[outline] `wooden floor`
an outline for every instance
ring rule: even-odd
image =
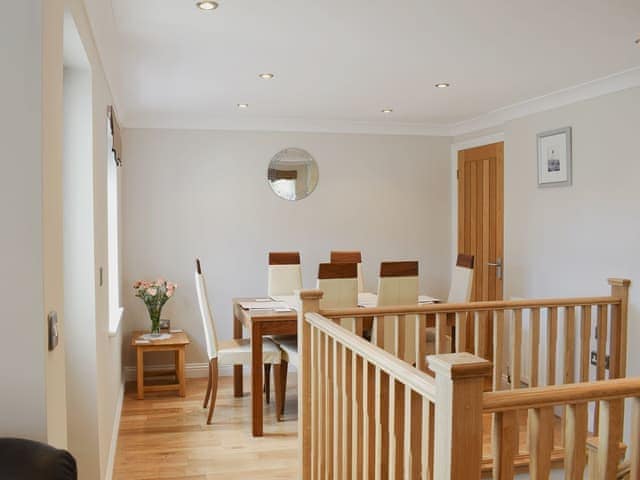
[[[286,415],[283,422],[275,423],[274,400],[265,409],[265,436],[260,439],[251,437],[249,378],[245,378],[245,397],[233,398],[231,377],[222,377],[218,392],[218,397],[212,425],[206,425],[206,411],[202,406],[207,379],[187,379],[187,397],[182,398],[169,394],[148,394],[144,400],[136,400],[134,383],[127,385],[123,406],[114,471],[114,480],[169,479],[210,480],[215,479],[234,480],[238,479],[274,480],[297,479],[297,432],[295,377],[289,382],[290,390],[287,395]]]
[[[117,480],[181,479],[200,480],[222,479],[283,480],[297,478],[296,376],[289,376],[286,412],[283,422],[275,422],[274,401],[265,408],[265,437],[255,438],[251,437],[249,379],[245,377],[245,397],[233,398],[231,377],[222,377],[212,426],[206,425],[206,411],[202,406],[206,384],[206,379],[187,379],[187,398],[181,398],[171,394],[147,394],[145,400],[137,400],[133,383],[127,385],[123,406],[113,478]],[[486,415],[484,422],[484,456],[490,456],[491,415]],[[521,451],[526,451],[526,413],[520,416],[520,439]],[[555,432],[556,445],[559,439],[560,427],[556,419]]]

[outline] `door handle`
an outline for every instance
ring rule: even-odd
[[[503,271],[503,263],[502,258],[498,257],[495,263],[490,262],[486,265],[496,267],[496,275],[498,279],[502,279]]]

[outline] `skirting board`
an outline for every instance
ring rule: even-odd
[[[185,366],[185,374],[186,378],[207,378],[208,372],[208,363],[187,363]],[[132,366],[127,366],[125,369],[125,381],[136,381],[136,367]],[[144,370],[149,372],[173,369],[174,365],[154,365],[152,366],[146,366]],[[233,370],[231,366],[221,366],[219,369],[219,376],[224,377],[229,377],[233,375]],[[243,370],[245,376],[250,375],[250,368],[246,366]],[[289,373],[295,372],[296,368],[290,364],[288,369]]]
[[[111,480],[113,476],[113,472],[115,463],[115,457],[117,449],[117,444],[119,433],[119,429],[123,404],[125,384],[123,380],[119,391],[112,429],[112,435],[108,457],[108,461],[106,469],[105,478],[107,480]]]

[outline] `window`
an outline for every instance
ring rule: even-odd
[[[275,191],[278,196],[287,200],[296,200],[296,180],[283,179],[279,179],[271,182],[272,189]]]
[[[119,230],[119,198],[118,177],[119,171],[114,148],[114,137],[111,119],[110,116],[107,120],[107,217],[108,243],[108,294],[109,316],[109,333],[113,335],[118,331],[123,311],[120,299]]]

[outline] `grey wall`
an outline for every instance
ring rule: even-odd
[[[64,160],[63,164],[64,208],[64,267],[66,346],[68,441],[68,449],[72,451],[85,478],[100,478],[96,344],[94,255],[93,212],[92,112],[91,73],[87,70],[64,68]]]
[[[4,340],[0,355],[0,376],[5,387],[0,399],[0,436],[19,436],[47,441],[46,406],[46,352],[44,322],[43,285],[42,204],[42,136],[39,128],[42,122],[42,93],[41,1],[26,0],[19,2],[9,2],[3,5],[3,13],[0,17],[0,64],[4,66],[0,80],[0,102],[7,114],[0,116],[0,156],[3,173],[0,177],[0,204],[2,208],[2,232],[0,236],[0,290],[3,294],[3,318],[1,322]]]
[[[632,282],[630,294],[628,376],[640,376],[640,353],[634,344],[640,336],[640,222],[640,190],[637,185],[640,174],[640,88],[635,88],[520,119],[506,124],[505,133],[505,297],[583,296],[607,294],[609,290],[605,280],[610,276],[631,278]],[[571,125],[573,132],[573,187],[538,189],[536,177],[536,134],[542,131]]]
[[[633,88],[508,122],[503,126],[505,146],[505,298],[518,297],[530,298],[603,295],[608,295],[607,276],[631,278],[629,322],[628,376],[640,376],[640,353],[634,344],[640,335],[640,256],[637,249],[640,244],[640,190],[637,185],[640,174],[640,140],[638,135],[640,122],[640,88]],[[573,127],[573,186],[560,188],[537,188],[536,133],[567,126]],[[469,140],[473,135],[455,138],[455,143]],[[478,136],[495,133],[493,129],[478,133]],[[546,351],[543,328],[541,350]],[[559,371],[563,369],[561,357],[558,366]]]
[[[127,150],[126,174],[124,178],[124,283],[125,329],[149,328],[143,303],[133,295],[130,285],[137,279],[153,279],[160,275],[179,283],[178,295],[167,303],[163,316],[171,319],[174,325],[185,329],[194,341],[187,354],[187,362],[205,362],[206,358],[201,322],[197,309],[193,276],[195,256],[201,257],[220,338],[232,338],[231,297],[246,295],[265,295],[267,286],[267,252],[273,250],[300,250],[302,258],[304,287],[314,288],[318,262],[327,261],[330,249],[362,249],[367,290],[375,290],[380,260],[419,259],[421,269],[421,290],[439,296],[447,294],[450,271],[450,243],[449,138],[320,134],[193,131],[126,130],[124,139]],[[298,202],[288,202],[274,196],[266,181],[267,166],[271,157],[284,147],[306,148],[318,161],[320,172],[319,186],[310,197]]]

